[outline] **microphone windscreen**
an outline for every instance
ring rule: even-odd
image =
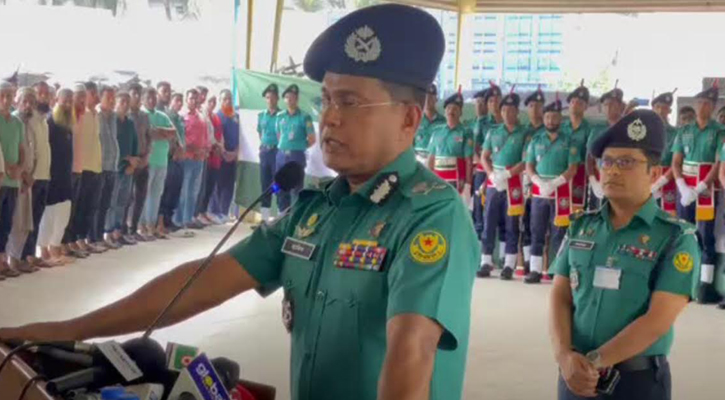
[[[137,338],[128,341],[122,344],[122,348],[127,352],[129,357],[136,363],[144,375],[143,380],[146,382],[162,382],[166,376],[166,354],[164,348],[157,342],[151,339]]]
[[[304,169],[301,164],[293,161],[287,163],[275,174],[274,181],[279,187],[281,190],[288,191],[301,185],[304,179]]]
[[[230,391],[236,387],[240,378],[240,368],[239,364],[227,358],[219,357],[211,360],[212,365],[220,377],[226,389]]]

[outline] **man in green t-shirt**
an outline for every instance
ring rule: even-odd
[[[260,162],[260,180],[262,193],[265,193],[273,182],[274,173],[276,172],[276,160],[278,149],[277,119],[280,112],[278,107],[279,91],[277,84],[270,84],[265,89],[262,94],[266,101],[268,109],[258,114],[257,130],[260,140],[259,156]],[[263,221],[270,221],[271,212],[272,194],[264,195],[261,201],[261,213]]]
[[[677,188],[673,177],[673,173],[671,168],[672,160],[672,148],[675,139],[678,133],[678,129],[672,126],[669,122],[669,116],[671,113],[671,107],[674,101],[674,91],[663,93],[655,97],[651,102],[653,111],[659,115],[663,122],[665,129],[665,148],[663,152],[660,165],[662,166],[663,170],[662,176],[652,185],[652,191],[653,195],[659,202],[662,209],[672,215],[676,215],[677,193]]]
[[[561,132],[566,135],[570,136],[580,156],[584,159],[587,153],[587,141],[592,129],[591,125],[584,115],[589,106],[590,93],[583,80],[581,84],[566,97],[569,104],[569,118],[562,123]],[[577,168],[577,172],[572,180],[572,208],[575,212],[585,209],[588,190],[587,183],[586,165],[583,161]]]
[[[305,190],[285,216],[270,224],[264,224],[224,254],[218,256],[162,324],[169,325],[195,315],[253,288],[265,296],[282,288],[284,323],[289,332],[291,344],[290,387],[292,400],[395,400],[402,399],[461,400],[470,330],[471,297],[479,250],[470,218],[456,191],[416,161],[412,143],[422,115],[422,94],[434,79],[444,53],[445,37],[436,19],[422,9],[395,4],[386,4],[353,11],[323,32],[308,51],[304,64],[307,77],[322,83],[321,146],[324,163],[340,175],[318,190]],[[0,330],[0,338],[81,339],[136,331],[146,327],[201,262],[190,262],[159,277],[124,300],[72,321],[33,325],[18,329]]]
[[[19,272],[8,265],[5,251],[12,225],[13,217],[21,181],[24,165],[24,150],[22,144],[24,140],[24,126],[21,120],[12,113],[15,91],[14,86],[6,82],[0,82],[0,144],[4,158],[6,175],[0,188],[0,276],[11,278],[19,276]]]
[[[540,86],[525,98],[524,103],[527,110],[529,122],[525,125],[526,133],[526,140],[525,149],[528,149],[528,145],[535,136],[542,132],[546,132],[546,128],[544,122],[544,112],[545,96]],[[522,230],[520,247],[521,245],[524,264],[524,274],[530,273],[531,247],[531,233],[531,216],[532,212],[531,183],[530,176],[526,169],[523,175],[525,199],[525,208],[521,223]],[[524,161],[526,161],[526,155],[524,155]]]
[[[559,367],[558,398],[562,400],[579,400],[584,397],[649,400],[669,400],[671,396],[671,375],[667,358],[674,339],[673,324],[690,300],[693,272],[700,261],[700,252],[695,234],[695,227],[668,214],[658,208],[650,192],[650,186],[661,175],[660,156],[664,150],[664,128],[660,116],[649,110],[636,110],[624,117],[592,143],[591,152],[598,161],[603,189],[608,200],[599,210],[573,216],[565,241],[553,265],[554,280],[550,301],[550,333],[555,357]]]

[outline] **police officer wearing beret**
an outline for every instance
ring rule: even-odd
[[[587,141],[592,130],[592,126],[588,120],[583,116],[589,105],[590,94],[582,79],[581,84],[567,96],[567,101],[569,105],[569,119],[563,122],[561,129],[563,133],[571,137],[574,142],[578,153],[584,158],[587,151]],[[587,194],[587,182],[586,167],[585,163],[581,163],[578,167],[577,171],[572,181],[572,208],[575,210],[583,210],[585,205]]]
[[[286,88],[282,95],[287,104],[287,109],[277,116],[277,132],[279,140],[276,162],[276,169],[278,170],[287,163],[293,161],[306,167],[306,149],[314,145],[316,140],[314,128],[311,116],[299,108],[299,88],[295,83]],[[288,209],[292,203],[297,197],[302,187],[300,186],[289,191],[280,190],[277,194],[277,201],[279,210],[283,211]]]
[[[473,97],[475,106],[476,116],[473,127],[474,143],[474,150],[473,163],[474,167],[472,188],[473,192],[473,206],[472,215],[474,224],[474,228],[479,238],[483,230],[483,206],[481,196],[485,190],[486,173],[480,161],[483,142],[488,129],[489,121],[489,112],[486,98],[487,88],[475,93]]]
[[[452,185],[464,197],[464,201],[467,205],[471,197],[472,167],[472,158],[474,150],[473,135],[469,128],[460,122],[464,100],[460,93],[456,93],[445,100],[444,105],[446,116],[446,125],[441,127],[434,131],[431,137],[428,150],[428,167],[442,179]]]
[[[527,108],[529,122],[524,126],[527,131],[525,149],[532,139],[541,132],[546,132],[546,128],[544,124],[544,119],[543,112],[545,100],[545,96],[539,85],[537,90],[528,95],[524,101],[524,104]],[[521,242],[524,264],[524,273],[528,274],[530,269],[531,249],[531,186],[530,175],[525,171],[524,175],[526,200],[524,214],[522,217],[522,233]],[[526,154],[524,158],[526,161]]]
[[[711,119],[718,96],[718,89],[714,86],[695,96],[696,120],[681,128],[673,144],[672,170],[680,196],[677,206],[677,213],[679,217],[691,223],[696,223],[703,247],[703,253],[699,284],[696,296],[698,303],[718,302],[718,295],[714,288],[715,267],[717,258],[715,246],[715,212],[718,201],[715,190],[714,184],[718,174],[718,162],[721,144],[725,138],[725,127]]]
[[[489,131],[483,146],[482,163],[488,175],[483,233],[482,238],[483,249],[481,267],[477,273],[477,277],[489,277],[493,268],[493,255],[496,234],[501,218],[505,220],[505,252],[504,264],[500,279],[511,280],[516,266],[519,240],[519,217],[524,213],[523,181],[522,173],[525,167],[523,160],[524,149],[526,142],[526,130],[518,121],[520,97],[512,91],[501,100],[501,110],[505,122]]]
[[[579,152],[573,151],[570,137],[560,134],[562,103],[557,99],[544,108],[545,130],[536,134],[528,145],[526,155],[526,170],[532,181],[531,230],[532,241],[531,250],[530,270],[524,280],[525,283],[534,284],[539,283],[542,278],[545,248],[545,238],[549,233],[551,248],[558,249],[569,224],[570,208],[570,197],[569,183],[576,171],[577,166],[581,161]]]
[[[266,110],[258,114],[257,126],[257,130],[260,140],[259,159],[260,157],[260,179],[263,193],[272,184],[273,178],[276,171],[276,162],[278,141],[277,128],[277,118],[280,111],[278,107],[279,95],[279,90],[277,84],[270,84],[265,89],[261,95],[266,99],[267,106]],[[270,218],[270,211],[272,198],[270,193],[261,200],[261,212],[263,221],[268,221]]]
[[[414,140],[414,149],[418,160],[424,165],[428,165],[428,147],[430,143],[430,138],[436,130],[446,124],[446,118],[438,113],[437,108],[437,85],[431,84],[427,90],[425,99],[424,110],[424,114]]]
[[[572,220],[567,235],[552,268],[555,275],[550,301],[550,329],[553,348],[560,369],[559,400],[581,399],[595,396],[599,399],[667,400],[671,398],[671,377],[667,357],[673,342],[673,324],[690,300],[693,272],[701,259],[693,225],[681,221],[658,208],[649,189],[661,173],[659,161],[665,145],[664,128],[660,117],[650,110],[637,110],[626,116],[599,137],[592,145],[592,155],[597,159],[603,187],[607,200],[599,210],[580,214]],[[618,372],[621,379],[611,389],[611,395],[596,394],[607,391]]]
[[[655,197],[659,199],[660,207],[664,210],[672,215],[676,215],[677,195],[677,188],[673,177],[673,173],[671,168],[673,155],[672,150],[673,144],[678,132],[676,128],[669,123],[669,116],[671,113],[671,107],[674,101],[674,96],[675,91],[662,93],[654,98],[651,102],[653,111],[659,115],[663,122],[665,135],[665,148],[662,155],[660,163],[663,169],[662,176],[655,183],[652,187],[652,192]]]
[[[484,98],[487,104],[489,111],[489,116],[487,122],[487,128],[483,136],[484,143],[489,133],[495,128],[504,123],[501,107],[501,101],[503,96],[501,88],[492,81],[489,81],[489,87],[486,91]],[[500,260],[498,265],[502,267],[505,262],[506,246],[506,231],[505,218],[500,218],[498,229],[499,245],[498,255]],[[487,185],[479,188],[479,192],[484,198],[481,203],[485,203],[485,194],[487,189]],[[478,236],[482,237],[482,233]]]
[[[616,123],[622,117],[625,107],[623,90],[617,87],[618,80],[613,89],[603,94],[600,99],[606,119],[606,124],[593,124],[591,132],[587,140],[587,149],[591,148],[592,143],[608,129]],[[586,160],[586,167],[589,185],[587,209],[591,210],[595,210],[599,208],[603,196],[603,192],[596,167],[595,162],[595,158],[587,151]]]
[[[456,191],[415,160],[412,143],[421,118],[425,91],[434,79],[443,56],[445,39],[437,20],[424,11],[408,6],[389,4],[360,9],[345,16],[322,33],[309,49],[303,66],[309,78],[322,83],[321,146],[324,163],[340,175],[319,190],[305,190],[287,214],[272,224],[264,224],[224,254],[217,256],[165,322],[168,326],[215,306],[240,293],[254,289],[266,296],[280,288],[284,290],[285,325],[291,332],[291,399],[296,400],[334,400],[461,399],[469,335],[471,294],[479,250],[470,218]],[[0,338],[82,339],[133,332],[146,327],[199,263],[193,261],[160,277],[127,298],[94,313],[69,322],[34,325],[16,330],[0,330]]]

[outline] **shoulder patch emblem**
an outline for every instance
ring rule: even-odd
[[[440,233],[436,231],[431,230],[418,233],[413,239],[410,246],[410,254],[412,259],[417,262],[423,264],[431,264],[441,260],[447,254],[447,242],[444,236]]]
[[[693,262],[692,258],[688,252],[679,252],[674,256],[673,263],[676,270],[682,273],[689,273],[693,268]]]

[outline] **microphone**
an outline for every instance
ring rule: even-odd
[[[211,360],[212,365],[217,372],[226,390],[231,392],[237,385],[240,378],[240,368],[239,364],[225,357],[219,357]]]
[[[76,353],[90,354],[94,352],[97,346],[88,343],[75,341],[55,341],[43,344],[38,348],[46,347],[50,347]],[[4,341],[8,346],[12,348],[33,344],[33,342],[19,339],[10,339]]]
[[[188,279],[185,284],[170,301],[153,322],[148,327],[143,336],[144,339],[148,339],[155,329],[163,323],[163,319],[194,282],[207,268],[212,260],[252,209],[266,196],[272,193],[276,193],[280,191],[288,191],[302,184],[304,177],[304,169],[299,163],[293,162],[288,162],[275,174],[274,183],[268,188],[241,214],[235,223],[208,256]]]
[[[100,364],[56,378],[47,382],[46,388],[49,393],[56,396],[66,393],[72,390],[84,388],[96,389],[104,386],[108,386],[129,381],[133,384],[147,382],[163,382],[166,375],[164,350],[157,342],[147,339],[133,339],[123,344],[120,351],[116,350],[117,353],[124,353],[117,356],[108,357],[108,353],[103,352],[108,358]],[[124,359],[123,355],[129,358],[130,362]],[[137,369],[139,373],[135,373],[134,369]]]

